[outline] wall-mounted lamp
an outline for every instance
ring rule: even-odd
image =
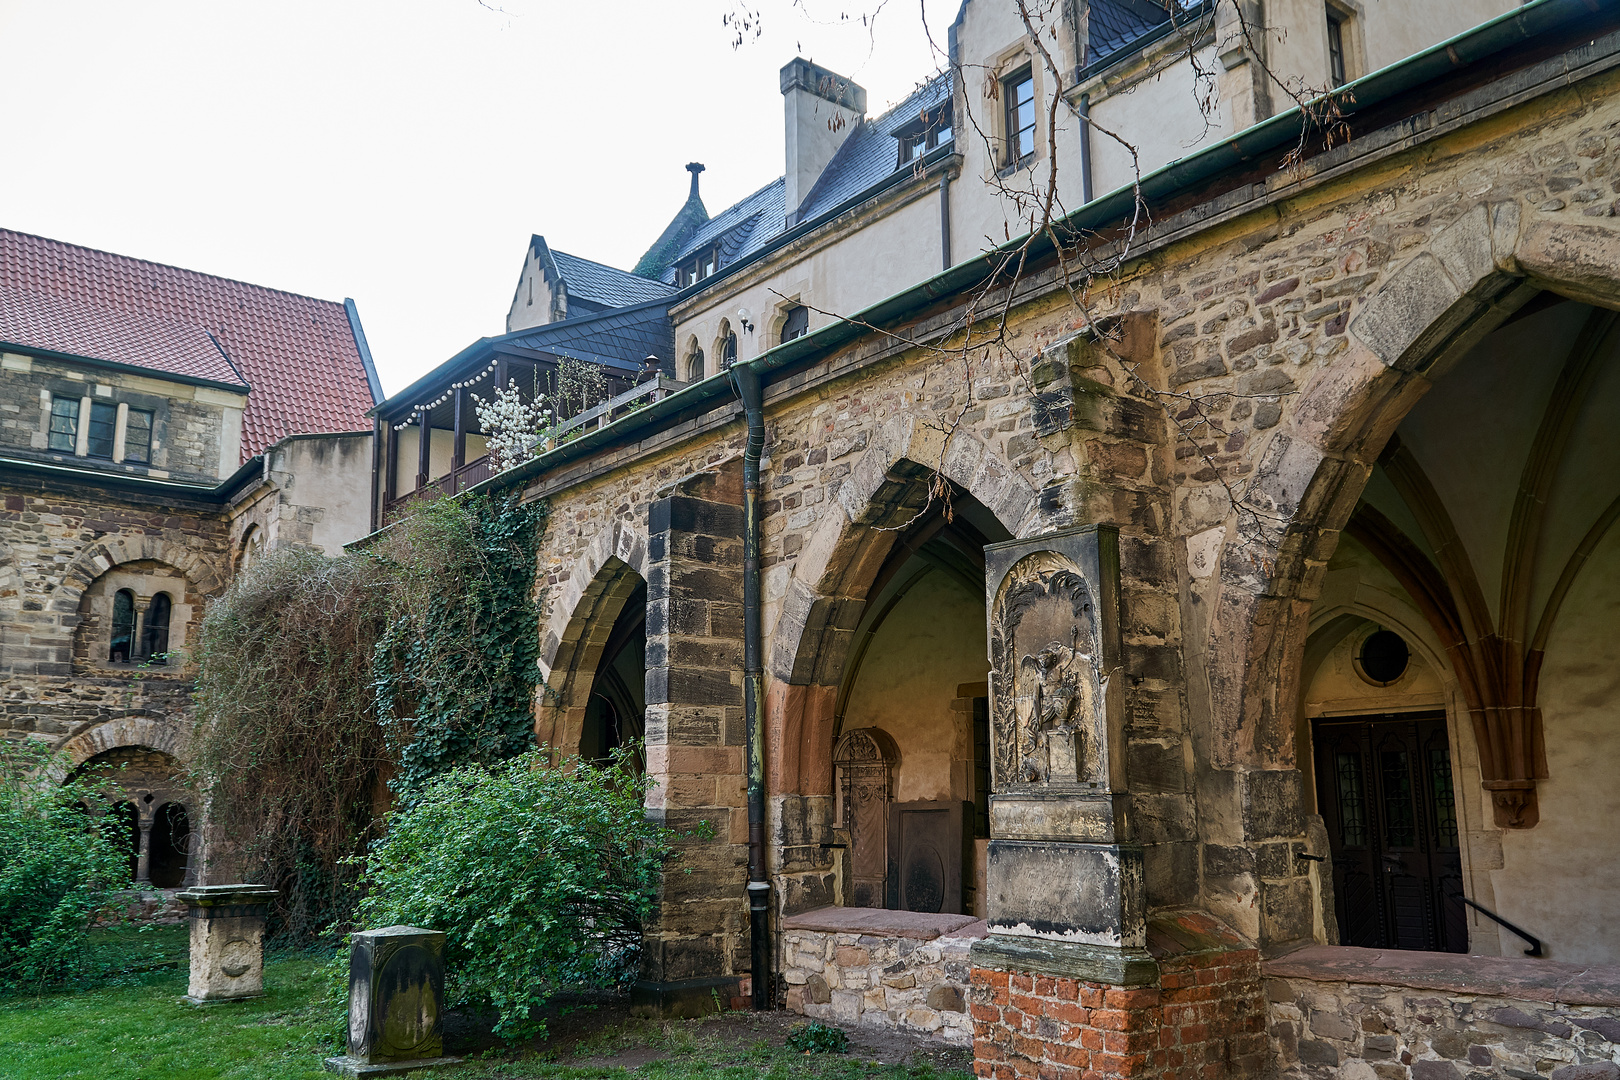
[[[745,333],[754,333],[754,325],[751,320],[751,312],[746,306],[738,310],[737,315],[737,319],[740,326]]]

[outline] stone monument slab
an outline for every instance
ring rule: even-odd
[[[176,895],[187,904],[190,927],[190,965],[187,1002],[202,1004],[256,998],[263,995],[263,941],[268,905],[278,892],[266,886],[251,884],[197,886]]]

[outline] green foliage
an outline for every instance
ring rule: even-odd
[[[397,761],[394,789],[408,793],[445,770],[465,763],[490,763],[515,756],[533,747],[533,693],[538,681],[538,610],[534,595],[536,555],[545,520],[544,503],[520,504],[516,491],[493,497],[428,501],[373,550],[376,557],[388,561],[394,572],[394,618],[376,651],[374,668],[378,715],[390,729]]]
[[[228,873],[278,887],[272,927],[306,941],[350,913],[356,867],[349,861],[374,833],[390,799],[389,785],[406,794],[457,763],[498,761],[532,748],[532,697],[537,674],[538,616],[533,593],[536,554],[544,520],[544,504],[521,505],[511,498],[420,500],[365,552],[332,559],[318,552],[283,550],[256,561],[208,608],[198,634],[197,726],[193,738],[193,784],[206,795]]]
[[[807,1023],[795,1025],[786,1039],[786,1045],[789,1049],[805,1053],[847,1053],[849,1048],[848,1034],[842,1029],[813,1020]]]
[[[571,759],[555,765],[541,750],[489,767],[474,765],[457,768],[425,783],[411,801],[388,817],[386,834],[367,855],[358,922],[372,927],[406,923],[445,931],[448,1004],[492,1006],[499,1016],[495,1032],[502,1037],[532,1036],[546,1030],[538,1012],[556,989],[618,986],[634,975],[643,926],[655,911],[660,868],[671,855],[668,830],[646,818],[642,802],[651,781],[630,771],[630,749],[622,748],[608,767]]]
[[[389,618],[387,577],[372,559],[328,558],[318,552],[282,550],[252,563],[207,610],[198,635],[197,727],[193,736],[192,774],[207,799],[214,830],[231,848],[214,853],[246,880],[262,881],[281,890],[273,909],[275,930],[308,939],[343,911],[352,874],[342,867],[371,829],[374,802],[389,768],[389,747],[376,719],[369,660]]]
[[[97,777],[79,778],[58,785],[50,773],[65,771],[66,759],[34,743],[0,743],[0,993],[34,992],[90,975],[91,960],[86,933],[92,918],[109,910],[117,890],[129,884],[128,858],[113,839],[111,817],[91,817],[86,808],[106,806],[106,781]]]

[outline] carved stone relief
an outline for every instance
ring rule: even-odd
[[[1030,554],[1016,563],[1002,581],[990,613],[990,643],[993,686],[992,736],[997,791],[1040,786],[1098,785],[1105,780],[1102,752],[1107,728],[1099,706],[1102,684],[1102,648],[1095,597],[1077,565],[1057,552],[1043,551]]]

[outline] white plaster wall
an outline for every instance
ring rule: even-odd
[[[273,450],[269,472],[278,486],[281,512],[311,525],[311,542],[333,557],[343,554],[343,545],[367,534],[370,530],[372,437],[368,434],[352,436],[329,436],[290,439]]]
[[[1503,830],[1503,869],[1493,873],[1498,913],[1545,940],[1548,959],[1585,964],[1620,964],[1620,771],[1620,557],[1620,534],[1612,530],[1595,552],[1563,608],[1550,640],[1540,690],[1550,778],[1537,783],[1541,822],[1531,830]],[[1523,945],[1515,936],[1501,931],[1502,956],[1520,956]]]
[[[395,433],[399,443],[395,466],[395,497],[415,490],[419,448],[420,426],[414,423]],[[432,429],[429,451],[429,481],[448,475],[453,458],[454,434],[451,430]],[[470,462],[483,453],[474,454],[469,436],[467,458]]]
[[[1207,116],[1200,108],[1198,97],[1200,90],[1190,62],[1184,58],[1160,72],[1093,102],[1092,114],[1096,127],[1114,132],[1136,149],[1141,176],[1232,134],[1231,118],[1216,100]],[[1100,196],[1137,180],[1130,149],[1100,131],[1092,132],[1093,194]],[[1197,51],[1197,63],[1207,70],[1219,65],[1215,47],[1209,46]],[[1078,169],[1078,160],[1060,161],[1060,168]]]
[[[944,571],[935,570],[915,585],[885,620],[874,637],[850,693],[842,730],[878,726],[894,739],[902,759],[895,786],[896,802],[971,798],[972,716],[950,709],[959,685],[987,680],[985,614],[983,598]]]

